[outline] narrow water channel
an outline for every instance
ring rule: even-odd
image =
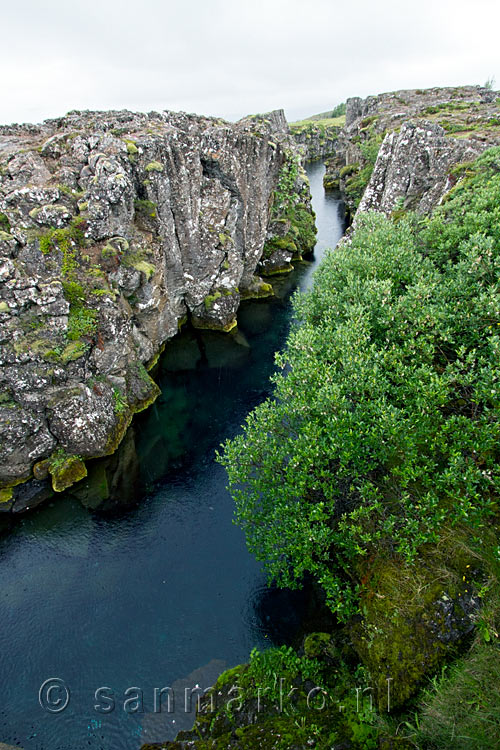
[[[301,594],[267,589],[261,567],[247,551],[241,531],[232,524],[233,509],[224,470],[214,462],[214,449],[237,431],[248,412],[268,394],[274,352],[283,346],[291,322],[290,295],[296,287],[308,288],[313,270],[327,248],[335,245],[343,231],[342,203],[322,191],[323,165],[317,163],[307,166],[319,231],[314,263],[304,263],[276,284],[277,298],[243,304],[238,317],[238,333],[231,335],[185,331],[168,345],[156,377],[163,392],[153,407],[135,421],[126,446],[135,485],[142,488],[135,504],[108,511],[86,509],[68,493],[22,518],[0,538],[0,741],[32,750],[132,750],[141,744],[173,738],[180,728],[192,725],[194,714],[185,703],[185,688],[208,687],[222,670],[246,660],[252,647],[287,642],[299,626]],[[61,679],[70,692],[67,708],[53,713],[40,707],[39,688],[49,677]],[[172,687],[176,710],[154,712],[155,688]],[[41,697],[61,708],[67,696],[60,684]]]

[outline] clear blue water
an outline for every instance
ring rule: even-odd
[[[233,509],[223,469],[214,462],[214,449],[238,430],[248,412],[268,394],[274,352],[283,346],[290,323],[290,295],[296,287],[306,288],[326,246],[334,246],[342,233],[342,205],[322,190],[323,165],[308,165],[319,234],[314,263],[302,263],[294,272],[276,283],[277,298],[242,305],[238,320],[238,333],[231,335],[185,331],[167,346],[157,377],[163,393],[152,408],[135,421],[128,438],[130,485],[138,488],[133,503],[106,512],[85,510],[69,493],[21,518],[0,540],[0,676],[2,692],[0,707],[0,740],[30,750],[133,750],[145,742],[166,740],[193,723],[194,710],[186,712],[184,688],[208,687],[223,669],[246,660],[252,647],[287,641],[299,627],[303,594],[268,590],[260,566],[247,551],[241,531],[232,524]],[[71,692],[66,710],[52,714],[39,705],[39,688],[46,679],[61,678]],[[154,689],[172,687],[175,698],[175,711],[154,712]],[[112,704],[94,693],[103,686],[115,700],[114,711],[101,712]],[[141,695],[137,690],[124,694],[132,686],[141,690],[143,704],[125,701]],[[49,694],[55,703],[64,696],[57,688]]]

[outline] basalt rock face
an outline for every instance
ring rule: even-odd
[[[410,117],[458,111],[470,111],[468,106],[454,110],[453,104],[476,104],[480,107],[494,105],[497,96],[496,92],[481,86],[463,86],[459,87],[438,87],[426,89],[408,89],[371,96],[364,99],[353,97],[346,101],[346,117],[345,128],[347,132],[358,126],[359,120],[371,116],[381,117],[384,125],[394,127]],[[436,108],[437,112],[428,112],[431,107]]]
[[[345,126],[339,135],[335,156],[328,160],[325,187],[343,190],[352,215],[357,210],[377,209],[389,213],[395,210],[410,209],[424,213],[436,206],[453,183],[454,177],[449,175],[454,164],[476,158],[485,148],[500,143],[500,113],[498,93],[479,86],[406,90],[361,99],[356,97],[347,100]]]
[[[247,118],[237,123],[176,113],[137,114],[126,112],[79,112],[35,126],[0,127],[0,510],[23,509],[46,495],[48,485],[60,491],[86,475],[85,459],[113,453],[133,415],[153,401],[159,391],[146,370],[187,317],[195,326],[227,330],[233,326],[241,297],[266,293],[271,288],[254,275],[272,230],[270,220],[273,197],[282,169],[295,150],[283,112]],[[297,196],[310,212],[309,194],[302,175],[296,175]],[[30,480],[29,501],[20,483]]]
[[[305,161],[323,160],[332,156],[336,152],[338,135],[340,131],[340,127],[333,126],[327,127],[323,127],[311,120],[307,125],[293,124],[290,127],[296,143],[301,147],[303,152]]]
[[[389,133],[385,138],[380,149],[371,177],[358,207],[358,211],[377,210],[389,215],[396,210],[415,210],[421,213],[429,213],[434,206],[438,205],[444,195],[454,184],[454,176],[449,170],[458,163],[475,160],[485,148],[485,144],[477,140],[448,138],[443,128],[433,122],[417,124],[406,121],[399,132]]]

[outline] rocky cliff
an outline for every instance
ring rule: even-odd
[[[317,115],[317,119],[309,119],[290,124],[290,130],[296,142],[302,149],[304,159],[312,161],[321,159],[325,159],[334,155],[338,144],[338,137],[345,119],[344,117],[328,118],[321,118]]]
[[[315,235],[309,193],[283,113],[247,118],[237,123],[170,112],[139,114],[127,112],[74,112],[38,126],[0,127],[0,510],[24,510],[27,485],[31,504],[67,487],[86,476],[85,459],[113,453],[134,414],[152,402],[159,391],[147,372],[162,348],[188,318],[194,326],[229,331],[236,323],[236,313],[242,297],[272,294],[272,287],[255,273],[289,270],[291,258],[311,249]]]
[[[498,93],[479,86],[406,90],[361,99],[356,97],[347,101],[345,126],[339,134],[335,155],[328,163],[324,187],[343,190],[352,213],[358,210],[378,209],[388,214],[396,210],[415,210],[426,213],[438,203],[455,182],[454,165],[474,159],[487,147],[500,143],[500,113]]]

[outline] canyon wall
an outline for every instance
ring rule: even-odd
[[[86,475],[85,459],[111,454],[122,438],[133,414],[149,405],[159,393],[148,372],[165,344],[188,318],[195,327],[227,331],[236,325],[236,313],[242,298],[272,294],[272,287],[257,274],[289,270],[291,257],[311,248],[310,236],[302,249],[301,229],[293,226],[295,207],[313,224],[308,186],[282,111],[246,118],[234,124],[217,119],[170,112],[139,114],[124,112],[75,112],[39,125],[0,127],[0,510],[20,511],[41,501],[52,491],[61,491]],[[281,207],[278,186],[287,177],[287,204]]]
[[[500,111],[498,93],[480,86],[405,90],[363,98],[355,97],[347,100],[345,125],[339,134],[334,155],[328,162],[324,183],[326,188],[342,190],[351,213],[373,209],[380,210],[389,215],[392,211],[413,210],[426,213],[439,203],[455,182],[458,175],[452,171],[455,165],[473,160],[487,148],[500,143]]]

